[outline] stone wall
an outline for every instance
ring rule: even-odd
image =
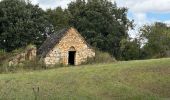
[[[72,47],[74,48],[76,52],[75,57],[75,65],[78,65],[87,60],[87,58],[92,57],[96,56],[95,55],[95,53],[92,48],[89,47],[84,39],[74,28],[70,28],[67,32],[66,34],[61,40],[47,55],[44,59],[45,63],[48,65],[52,64],[61,63],[67,65],[68,65],[68,55],[69,57],[68,53]]]
[[[8,63],[9,61],[9,66],[15,65],[14,66],[19,64],[27,60],[34,60],[36,58],[36,54],[37,50],[36,47],[30,47],[32,48],[28,48],[24,51],[18,54],[10,59],[9,59]]]
[[[58,63],[63,63],[61,62],[60,62],[61,58],[61,52],[58,48],[54,48],[54,49],[50,51],[46,57],[44,59],[45,64],[48,65],[53,65]]]

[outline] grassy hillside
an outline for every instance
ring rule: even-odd
[[[159,100],[170,99],[170,59],[159,59],[157,60],[134,61],[124,62],[120,62],[113,64],[109,64],[87,65],[83,66],[62,68],[43,71],[26,72],[22,72],[13,74],[0,74],[0,100],[42,100],[59,100],[57,99],[66,100]]]

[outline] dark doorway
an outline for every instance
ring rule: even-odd
[[[69,55],[68,60],[69,65],[75,65],[75,57],[76,51],[69,51]]]

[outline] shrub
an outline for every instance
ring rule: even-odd
[[[82,64],[89,64],[102,63],[108,63],[115,62],[116,61],[114,57],[112,57],[109,53],[105,52],[102,52],[97,50],[96,53],[95,57],[92,58],[88,58],[86,62]]]

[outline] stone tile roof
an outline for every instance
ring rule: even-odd
[[[41,58],[43,58],[47,55],[50,50],[54,48],[55,45],[59,43],[61,39],[69,29],[70,28],[65,28],[61,30],[60,30],[57,32],[53,34],[51,34],[41,46],[38,50],[37,53]]]

